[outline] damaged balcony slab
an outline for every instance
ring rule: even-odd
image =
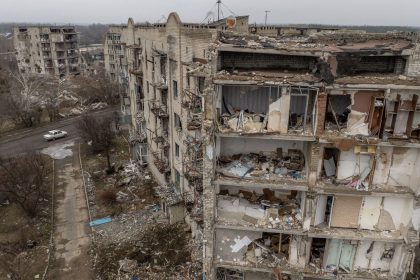
[[[309,186],[304,182],[298,182],[291,180],[284,179],[274,182],[267,182],[263,180],[251,179],[249,180],[237,178],[233,178],[219,175],[214,182],[215,184],[222,185],[232,186],[245,187],[268,188],[275,190],[286,190],[307,191]]]
[[[312,142],[316,141],[316,137],[315,137],[311,135],[302,135],[284,134],[279,134],[275,132],[253,133],[238,133],[232,132],[220,133],[215,133],[216,137],[225,138],[239,138],[243,137],[259,139],[285,140],[288,141],[301,141]]]
[[[302,230],[289,230],[283,229],[285,230],[280,229],[266,228],[253,227],[247,226],[239,226],[229,225],[222,222],[218,220],[214,227],[217,229],[237,230],[248,231],[259,231],[264,230],[264,232],[275,233],[281,233],[295,235],[299,235],[303,236],[307,234]]]
[[[304,72],[300,73],[295,73],[276,71],[268,71],[270,70],[263,71],[261,70],[257,71],[253,71],[235,70],[235,72],[230,73],[226,70],[222,70],[215,75],[213,79],[213,83],[217,85],[230,85],[228,84],[236,85],[240,84],[245,85],[290,85],[291,82],[293,85],[302,86],[320,86],[323,84],[319,78],[312,74]]]
[[[391,231],[380,231],[362,230],[343,228],[329,228],[325,227],[321,228],[316,226],[315,228],[311,228],[308,232],[308,236],[314,238],[338,239],[349,240],[379,241],[387,242],[392,243],[402,243],[405,241],[404,237],[401,232],[397,230]]]
[[[362,196],[370,195],[371,196],[386,197],[390,196],[395,197],[404,197],[411,198],[415,196],[415,193],[408,187],[398,186],[400,187],[395,187],[387,185],[372,185],[368,191],[360,190],[353,189],[346,185],[336,185],[330,182],[325,182],[319,181],[315,187],[310,188],[320,194],[337,194],[341,195]]]

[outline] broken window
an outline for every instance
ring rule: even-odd
[[[348,116],[351,111],[351,95],[328,95],[327,108],[325,118],[325,130],[335,130],[339,131],[343,128],[347,127]]]
[[[386,100],[386,113],[387,117],[386,119],[384,131],[384,137],[388,138],[397,137],[410,137],[413,130],[413,122],[414,118],[417,108],[418,95],[413,95],[411,99],[402,99],[401,95],[397,95],[397,100]]]
[[[176,113],[174,113],[174,125],[175,129],[179,132],[182,131],[182,123],[180,118],[178,114]]]
[[[178,170],[175,170],[175,184],[178,188],[180,185],[180,180],[181,176]]]
[[[178,159],[180,155],[180,148],[178,144],[176,142],[175,144],[175,155]]]
[[[221,66],[219,70],[227,70],[231,71],[252,69],[253,71],[267,69],[272,70],[305,71],[310,71],[316,66],[316,57],[310,56],[283,55],[277,54],[257,53],[230,52],[222,51],[220,56]]]
[[[313,238],[312,240],[311,247],[310,256],[309,263],[310,261],[310,266],[314,266],[319,269],[322,269],[323,261],[325,253],[326,239],[324,238]]]
[[[288,132],[303,132],[307,129],[311,129],[312,113],[313,115],[316,95],[314,91],[307,87],[291,87],[291,97],[289,111],[289,128]]]
[[[173,80],[173,95],[174,99],[177,99],[178,97],[178,85],[177,81]]]

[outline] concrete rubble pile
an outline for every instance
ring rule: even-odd
[[[244,155],[240,154],[232,156],[223,156],[219,158],[220,168],[219,166],[218,171],[222,176],[250,179],[274,180],[284,178],[291,178],[297,180],[305,179],[306,175],[304,171],[305,163],[305,159],[302,151],[289,149],[287,154],[283,154],[282,149],[280,148],[275,152],[262,152],[258,154],[253,153]]]

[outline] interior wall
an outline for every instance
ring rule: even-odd
[[[360,241],[356,251],[355,259],[353,268],[356,270],[359,269],[368,269],[369,267],[369,262],[372,255],[373,254],[369,254],[369,249],[372,245],[372,241]]]
[[[360,212],[360,219],[359,224],[361,229],[375,230],[374,229],[378,222],[381,211],[380,210],[382,201],[382,197],[365,196],[363,199],[362,206]]]
[[[235,109],[241,109],[245,110],[247,109],[251,112],[264,113],[268,112],[269,101],[270,95],[270,87],[263,87],[241,86],[222,86],[222,93],[223,97],[222,104],[222,113],[227,113],[226,106],[231,106]],[[280,89],[274,86],[271,90],[276,92]]]
[[[330,226],[333,227],[354,228],[358,228],[359,214],[362,202],[362,197],[344,196],[335,196],[332,209]]]
[[[362,173],[365,168],[370,166],[371,156],[367,155],[357,154],[354,153],[352,149],[348,151],[340,151],[340,155],[338,164],[337,169],[337,179],[340,180]]]
[[[220,143],[220,154],[223,155],[228,156],[236,154],[243,154],[265,152],[275,152],[277,148],[283,148],[283,153],[287,153],[287,150],[292,149],[297,149],[303,152],[305,151],[306,146],[305,142],[301,141],[284,141],[265,139],[243,138],[236,138],[222,137]]]
[[[414,170],[417,160],[418,154],[418,149],[410,149],[398,147],[394,147],[393,152],[392,160],[392,164],[390,170],[388,183],[392,186],[411,186],[415,191],[416,185],[412,186],[412,176],[416,173],[420,173]]]
[[[387,211],[391,216],[394,223],[396,229],[400,229],[400,225],[407,227],[411,219],[414,206],[413,203],[413,199],[393,197],[385,197],[383,204],[383,209]]]

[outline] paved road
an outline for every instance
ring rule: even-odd
[[[80,168],[78,150],[78,145],[76,144],[72,147],[73,155],[60,160],[56,160],[56,183],[55,193],[56,197],[55,224],[55,232],[54,243],[56,248],[53,268],[50,273],[50,279],[70,280],[77,279],[91,279],[89,251],[90,240],[89,236],[90,230],[88,224],[89,220]]]
[[[7,157],[15,155],[45,148],[53,144],[79,139],[79,134],[76,125],[80,117],[75,117],[73,118],[67,119],[41,127],[18,131],[10,133],[0,138],[0,156]],[[51,129],[60,129],[68,132],[68,137],[49,142],[45,141],[42,136]],[[118,110],[118,107],[110,107],[100,111],[94,112],[95,115],[101,116]]]

